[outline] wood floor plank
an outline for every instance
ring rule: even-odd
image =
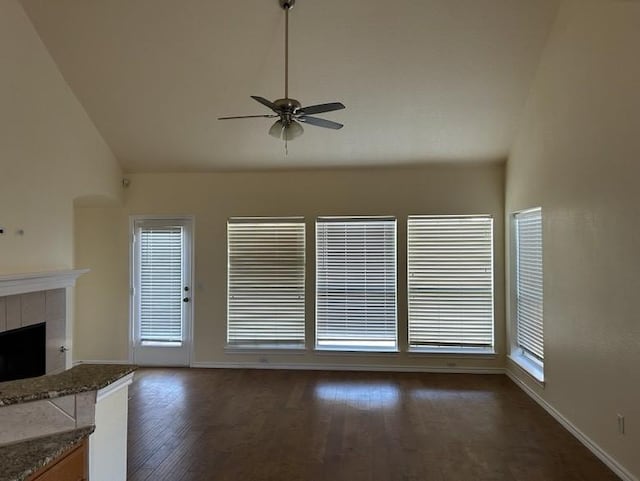
[[[559,424],[504,376],[454,375],[437,374],[243,370],[172,369],[140,369],[130,390],[129,414],[128,481],[530,481],[614,481],[618,478]]]

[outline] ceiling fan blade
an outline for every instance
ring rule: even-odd
[[[300,108],[295,112],[298,114],[306,115],[311,114],[324,113],[338,110],[345,109],[345,107],[342,103],[336,102],[331,103],[321,104]]]
[[[252,96],[250,97],[267,107],[276,112],[278,111],[278,109],[276,105],[270,101],[262,97],[258,96]]]
[[[298,121],[310,124],[316,126],[321,127],[338,130],[342,128],[344,124],[342,124],[324,119],[315,117],[306,116],[302,116],[297,118]]]
[[[221,117],[217,119],[219,120],[237,119],[252,118],[271,118],[278,117],[278,115],[274,114],[267,114],[265,115],[255,115],[241,116],[237,116]]]

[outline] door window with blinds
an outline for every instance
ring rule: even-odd
[[[335,217],[320,217],[316,223],[316,348],[321,349],[384,351],[397,349],[397,330],[396,219],[384,217],[349,218]]]
[[[542,212],[540,208],[535,208],[514,214],[515,233],[515,345],[520,352],[541,369],[544,358],[543,325],[543,249],[542,226]]]
[[[228,299],[227,342],[230,347],[293,348],[304,346],[305,338],[305,224],[303,218],[231,218],[228,222]]]
[[[413,350],[452,352],[493,352],[494,332],[493,238],[493,219],[489,216],[409,216],[408,221],[408,325],[409,346]]]
[[[133,356],[136,363],[143,365],[188,365],[190,360],[191,304],[192,299],[191,284],[191,238],[192,218],[164,219],[141,217],[133,220],[132,243],[132,311],[134,342],[133,347]]]
[[[140,313],[140,339],[143,343],[148,342],[170,342],[181,343],[183,338],[182,311],[183,304],[182,297],[184,283],[183,276],[183,226],[164,226],[142,225],[138,232],[140,268],[139,281]]]

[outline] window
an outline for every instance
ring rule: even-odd
[[[170,342],[181,343],[183,339],[183,324],[182,320],[183,302],[183,287],[186,283],[183,279],[183,227],[179,225],[143,225],[138,226],[139,246],[139,337],[141,342]]]
[[[244,347],[275,347],[288,348],[303,347],[305,338],[305,224],[302,218],[233,218],[228,221],[228,306],[227,341],[229,346]]]
[[[396,255],[396,218],[368,217],[364,218],[331,218],[321,217],[316,222],[316,345],[318,349],[392,351],[397,350]]]
[[[409,344],[410,349],[432,351],[493,352],[494,301],[493,296],[493,219],[489,216],[409,216],[408,223],[408,318]]]
[[[544,355],[543,328],[543,262],[542,215],[540,207],[516,213],[514,217],[515,225],[515,329],[516,361],[540,380],[543,380],[542,374]]]

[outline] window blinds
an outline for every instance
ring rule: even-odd
[[[228,345],[258,345],[267,347],[271,345],[304,345],[305,335],[305,225],[303,219],[275,219],[233,218],[228,223]]]
[[[140,256],[140,277],[139,282],[140,294],[140,341],[179,342],[183,340],[182,326],[183,262],[183,228],[179,226],[164,226],[160,227],[142,226],[138,229]]]
[[[519,347],[540,360],[544,359],[543,336],[543,286],[542,219],[541,208],[520,212],[515,215],[516,233],[516,321],[517,343]]]
[[[318,348],[387,350],[397,348],[396,271],[396,220],[392,218],[319,218],[316,225],[316,341]]]
[[[410,216],[408,220],[408,312],[409,346],[415,348],[434,348],[438,349],[473,348],[487,349],[493,347],[493,219],[488,216]]]

